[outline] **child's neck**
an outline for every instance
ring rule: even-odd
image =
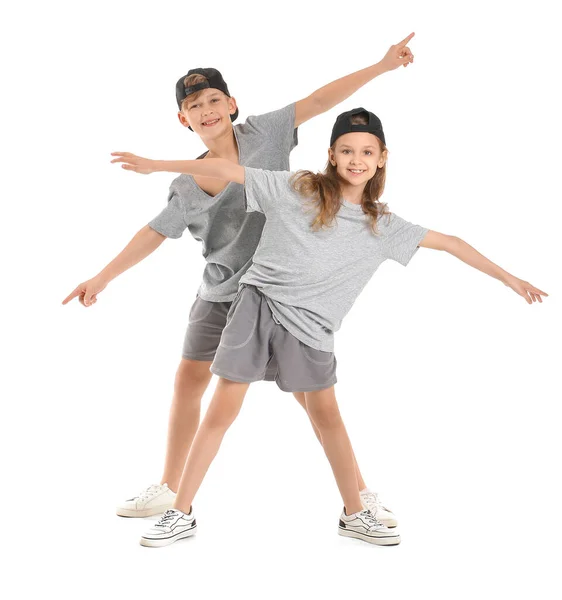
[[[224,158],[236,163],[239,163],[239,156],[237,144],[233,129],[232,128],[219,137],[204,143],[208,149],[208,152],[205,158]]]
[[[364,192],[365,185],[359,186],[345,185],[341,185],[342,197],[347,201],[354,204],[360,205],[362,200],[363,190]]]

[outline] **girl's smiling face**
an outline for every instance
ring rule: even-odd
[[[382,168],[386,161],[388,151],[381,152],[379,141],[377,137],[370,133],[364,132],[352,132],[340,136],[336,141],[333,149],[329,148],[329,162],[336,167],[337,173],[344,182],[352,186],[364,186],[375,174],[378,168]]]

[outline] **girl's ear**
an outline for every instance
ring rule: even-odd
[[[384,150],[378,162],[378,168],[383,168],[386,163],[388,154],[387,150]]]
[[[189,127],[190,125],[188,121],[184,115],[182,111],[178,112],[178,118],[181,124],[185,127]]]
[[[336,162],[334,152],[333,154],[332,148],[329,148],[328,151],[328,159],[332,166],[336,166]]]

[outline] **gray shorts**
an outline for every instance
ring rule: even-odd
[[[232,302],[212,302],[204,300],[197,296],[190,312],[188,325],[184,340],[182,356],[185,359],[201,361],[212,361],[216,353]],[[272,361],[262,379],[269,381],[275,380],[277,369],[276,361]]]
[[[306,345],[291,334],[274,317],[263,294],[254,286],[243,284],[232,304],[216,355],[210,368],[211,372],[226,379],[241,382],[252,382],[262,380],[272,364],[276,363],[276,372],[275,381],[280,389],[287,392],[305,392],[329,388],[336,383],[336,369],[337,363],[334,353],[317,350]]]

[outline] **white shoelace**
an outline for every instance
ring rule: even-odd
[[[177,515],[176,516],[176,511],[172,509],[168,509],[162,516],[159,521],[155,525],[155,527],[167,527],[170,521],[174,519]]]
[[[367,520],[369,524],[369,528],[378,528],[384,526],[376,517],[369,509],[363,511],[359,514],[362,516]]]
[[[143,501],[148,499],[152,497],[161,491],[162,486],[160,485],[155,484],[150,486],[145,490],[140,493],[136,498],[137,499]]]
[[[376,513],[380,509],[384,509],[384,508],[376,492],[369,492],[362,494],[362,498],[367,505],[370,510]]]

